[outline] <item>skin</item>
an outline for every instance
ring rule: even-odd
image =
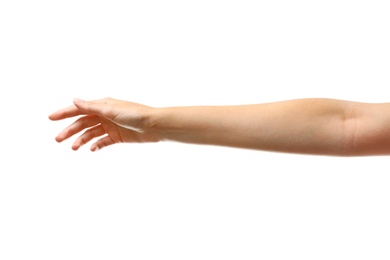
[[[73,105],[55,112],[48,117],[52,120],[62,120],[66,118],[77,118],[74,123],[69,126],[57,135],[56,141],[61,142],[79,133],[71,148],[77,150],[82,146],[90,142],[94,141],[90,147],[92,152],[117,143],[173,141],[196,144],[213,145],[278,152],[302,154],[338,156],[353,156],[386,155],[390,154],[390,103],[382,103],[374,104],[332,99],[316,98],[299,99],[259,104],[231,106],[196,106],[156,108],[132,102],[108,98],[98,100],[84,101],[77,99],[73,100]]]

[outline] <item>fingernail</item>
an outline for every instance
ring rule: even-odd
[[[75,103],[79,103],[79,104],[85,101],[82,100],[77,98],[74,98],[73,101]]]

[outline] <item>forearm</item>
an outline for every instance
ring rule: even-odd
[[[154,127],[159,133],[161,140],[168,140],[189,143],[216,145],[272,151],[313,154],[345,155],[347,148],[346,124],[351,102],[329,99],[301,99],[278,102],[250,105],[232,106],[203,106],[158,108],[154,114],[153,123]]]

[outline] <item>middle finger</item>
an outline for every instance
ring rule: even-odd
[[[73,123],[58,134],[56,138],[55,138],[57,142],[60,142],[65,140],[85,129],[100,124],[100,119],[96,116],[85,116],[78,119]]]

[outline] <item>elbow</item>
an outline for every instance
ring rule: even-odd
[[[374,104],[355,103],[351,106],[352,108],[343,119],[343,156],[349,157],[364,156],[379,156],[390,155],[390,128],[388,123],[384,122],[384,118],[386,118]]]
[[[348,119],[343,122],[343,139],[342,143],[343,145],[342,152],[342,156],[348,157],[352,157],[361,155],[362,151],[358,144],[357,135],[356,130],[357,132],[357,124],[356,119]]]
[[[364,154],[361,146],[359,143],[360,136],[359,138],[358,130],[361,119],[359,115],[359,104],[354,102],[349,102],[344,110],[340,119],[341,123],[342,134],[341,141],[342,146],[341,151],[341,156],[348,157],[360,156]]]

